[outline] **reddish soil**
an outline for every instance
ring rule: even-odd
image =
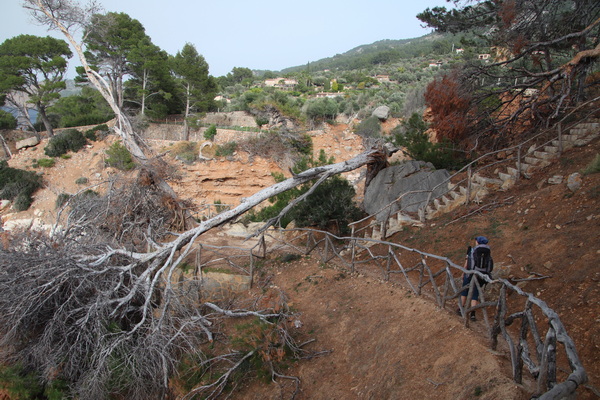
[[[297,333],[299,337],[316,339],[308,346],[313,350],[332,350],[329,354],[294,364],[284,373],[300,377],[302,384],[297,399],[391,399],[414,398],[439,399],[525,399],[530,395],[513,383],[505,354],[490,352],[480,321],[466,329],[461,320],[449,310],[439,310],[430,300],[413,296],[397,282],[382,282],[381,275],[366,271],[353,275],[334,265],[323,266],[317,259],[305,258],[292,263],[269,262],[262,273],[272,276],[272,283],[285,291],[302,324]],[[587,166],[599,151],[599,141],[568,151],[561,160],[539,171],[530,180],[522,180],[510,191],[493,193],[481,204],[461,207],[452,213],[428,222],[424,228],[408,228],[389,239],[424,251],[449,257],[459,264],[465,248],[478,233],[489,237],[497,266],[511,279],[534,277],[538,273],[549,278],[521,283],[523,289],[536,295],[557,311],[574,342],[590,378],[590,385],[600,387],[600,318],[599,268],[600,248],[600,173],[583,176],[583,187],[573,194],[564,184],[550,185],[546,180],[553,175],[567,176]],[[109,141],[96,143],[66,160],[58,159],[55,167],[43,170],[46,188],[38,193],[31,211],[3,216],[3,220],[39,216],[48,220],[53,216],[56,196],[60,193],[73,193],[82,188],[74,182],[81,177],[88,177],[91,183],[99,182],[115,172],[102,166],[102,154]],[[361,151],[351,137],[346,139],[343,126],[336,126],[329,133],[338,136],[328,138],[326,133],[315,137],[315,149],[334,146],[336,160],[340,161]],[[281,398],[279,385],[253,383],[231,398],[244,399]],[[244,163],[232,167],[226,161],[210,165],[234,172],[238,181],[251,181],[255,172],[265,177],[273,166],[266,162],[254,171]],[[201,184],[195,171],[174,161],[183,171],[184,182],[174,185],[182,198],[200,200],[201,193],[191,193],[193,184]],[[33,160],[43,157],[43,143],[35,148],[22,151],[9,161],[10,166],[24,168],[31,166]],[[578,390],[579,398],[598,398],[591,388]],[[255,185],[238,195],[245,196],[261,189]],[[492,206],[483,211],[470,214],[486,204]],[[201,201],[212,203],[216,199],[205,197]],[[270,185],[266,179],[261,185]]]

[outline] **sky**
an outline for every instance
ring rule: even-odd
[[[436,6],[449,6],[446,0],[311,0],[297,1],[275,0],[166,0],[98,0],[106,12],[123,12],[141,22],[154,44],[173,55],[180,51],[187,42],[193,44],[209,65],[209,73],[214,76],[224,76],[235,67],[276,71],[344,53],[358,46],[386,39],[405,39],[419,37],[431,32],[416,17],[417,13]],[[0,0],[0,43],[9,38],[23,34],[63,38],[59,32],[50,32],[44,27],[35,24],[19,0]],[[72,58],[69,67],[70,72],[80,63]]]

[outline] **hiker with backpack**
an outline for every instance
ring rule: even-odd
[[[468,247],[464,268],[467,270],[475,270],[491,277],[491,273],[493,269],[493,260],[491,254],[491,250],[486,237],[482,236],[475,237],[476,245],[474,248]],[[461,315],[461,307],[465,307],[471,281],[472,277],[476,274],[471,274],[463,273],[463,287],[467,287],[461,292],[460,305],[457,311],[457,315]],[[476,306],[479,302],[479,291],[477,285],[474,285],[471,301],[471,307]],[[478,283],[482,288],[487,282],[478,276]],[[476,321],[475,311],[471,311],[469,318],[473,321]]]

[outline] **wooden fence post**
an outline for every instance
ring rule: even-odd
[[[254,266],[254,257],[251,251],[250,253],[250,288],[253,288]]]
[[[558,134],[558,150],[559,156],[561,155],[563,151],[562,134],[562,126],[560,122],[559,122],[557,126]]]
[[[518,182],[521,176],[522,170],[521,159],[522,161],[522,146],[519,145],[517,149],[517,174],[515,178],[515,182]]]
[[[466,203],[464,204],[470,204],[470,200],[472,187],[472,165],[469,165],[467,173],[467,184]]]

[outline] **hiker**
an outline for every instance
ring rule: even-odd
[[[475,270],[490,275],[493,268],[493,263],[491,255],[491,250],[488,244],[488,239],[482,235],[475,238],[476,244],[475,248],[468,247],[467,254],[464,266],[465,270]],[[471,278],[476,275],[464,273],[463,276],[463,287],[466,286],[468,287],[461,292],[460,302],[460,306],[457,311],[457,315],[461,315],[460,307],[465,307],[470,285]],[[471,307],[476,306],[479,302],[479,291],[477,285],[474,285],[471,301]],[[471,311],[469,318],[473,321],[476,321],[475,311]],[[477,278],[481,288],[487,282],[481,278]]]

